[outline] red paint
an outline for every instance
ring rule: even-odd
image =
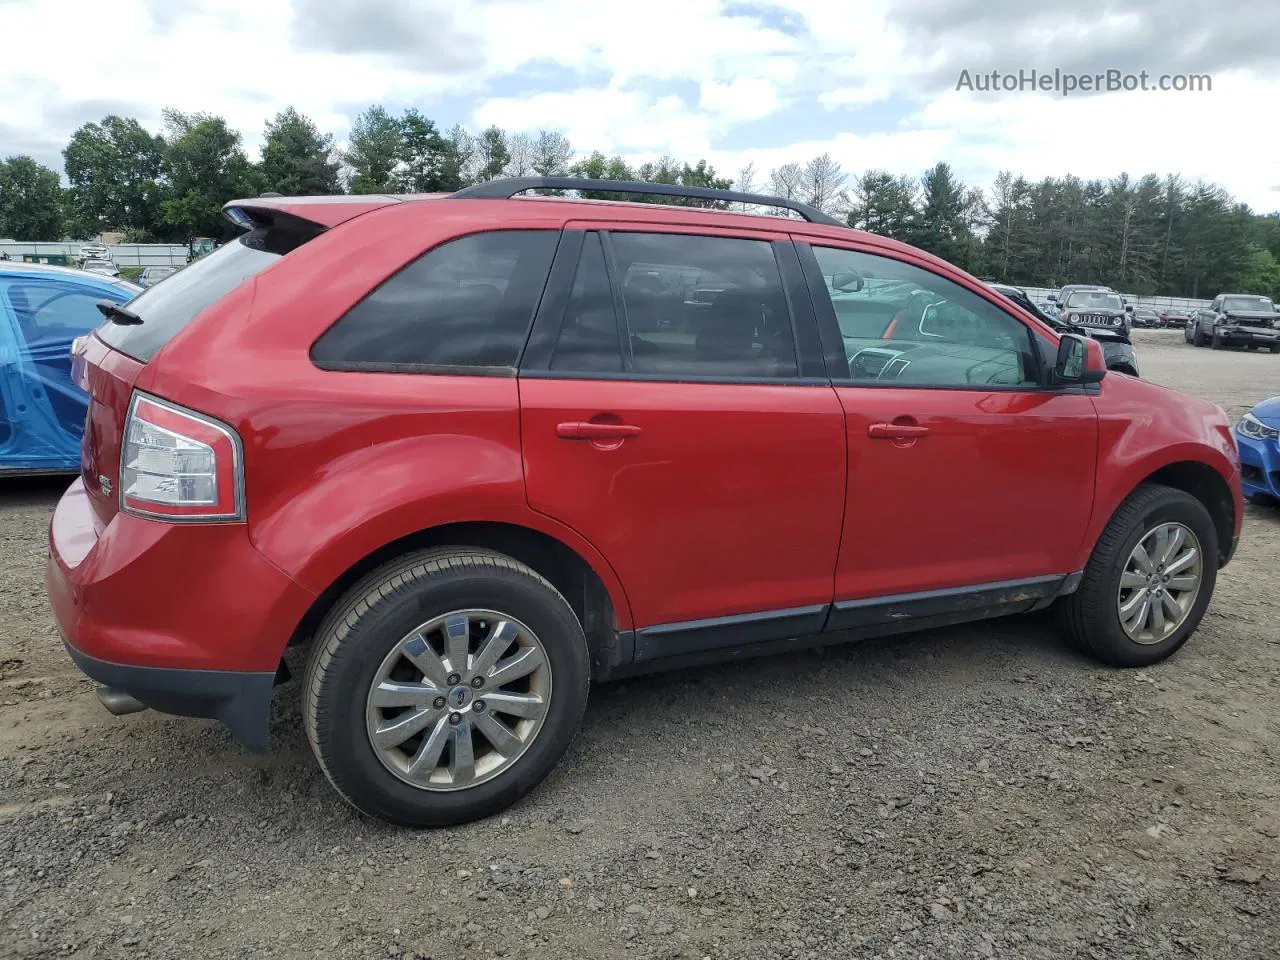
[[[203,312],[144,366],[91,339],[84,351],[92,398],[82,476],[61,501],[50,528],[49,594],[62,630],[86,654],[123,663],[270,670],[315,597],[365,557],[394,541],[432,527],[466,520],[520,525],[555,538],[582,557],[606,585],[621,629],[1079,570],[1114,508],[1147,476],[1169,463],[1190,460],[1217,470],[1239,499],[1238,472],[1224,415],[1211,405],[1133,378],[1108,376],[1095,396],[1074,393],[451,376],[321,371],[308,358],[310,344],[371,288],[432,246],[463,233],[495,228],[561,229],[567,223],[797,239],[847,246],[923,265],[1019,317],[1040,337],[1056,346],[1054,333],[972,278],[935,258],[893,241],[836,228],[779,221],[679,207],[534,199],[400,202],[376,198],[312,206],[292,200],[246,201],[337,224]],[[175,525],[117,512],[121,429],[134,387],[227,423],[243,440],[246,522]]]

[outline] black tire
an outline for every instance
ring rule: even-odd
[[[1104,663],[1117,667],[1146,667],[1164,660],[1181,647],[1198,628],[1214,592],[1219,556],[1218,537],[1212,518],[1202,502],[1180,490],[1150,483],[1138,488],[1115,512],[1095,546],[1078,590],[1058,603],[1059,621],[1074,646]],[[1159,524],[1174,521],[1184,524],[1196,534],[1202,550],[1200,590],[1185,621],[1161,643],[1141,644],[1131,639],[1121,626],[1117,603],[1123,569],[1138,542]]]
[[[1280,354],[1280,342],[1270,344],[1270,349],[1273,354]]]
[[[417,827],[441,827],[479,820],[503,810],[532,790],[553,768],[576,735],[588,699],[591,660],[581,624],[563,596],[534,570],[502,554],[460,546],[411,553],[374,571],[352,587],[320,626],[307,666],[303,687],[303,721],[312,749],[327,778],[342,797],[364,814],[396,824]],[[399,779],[383,765],[369,740],[365,722],[366,694],[385,656],[406,634],[434,617],[460,609],[486,609],[504,613],[527,625],[537,636],[546,654],[554,681],[543,724],[523,754],[504,771],[472,787],[450,791],[425,790]]]
[[[1197,324],[1193,332],[1192,342],[1195,347],[1203,347],[1206,343],[1206,339],[1198,323]]]
[[[1223,349],[1224,345],[1223,341],[1219,333],[1215,330],[1211,336],[1211,349],[1215,350],[1219,350]]]

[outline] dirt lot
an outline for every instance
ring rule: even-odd
[[[41,590],[46,524],[61,484],[6,485],[0,496],[0,957],[517,957],[1276,958],[1280,931],[1280,512],[1249,507],[1239,557],[1225,570],[1201,633],[1172,661],[1146,672],[1104,670],[1067,651],[1043,619],[1017,619],[849,648],[663,676],[596,689],[583,732],[559,769],[534,795],[499,819],[451,831],[407,833],[361,819],[339,801],[313,764],[300,726],[296,682],[278,690],[274,755],[248,756],[216,724],[147,714],[111,719],[60,648]],[[1280,356],[1193,350],[1174,332],[1137,335],[1144,375],[1217,401],[1234,416],[1280,388]]]

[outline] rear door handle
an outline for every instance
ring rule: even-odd
[[[869,437],[877,439],[889,439],[893,440],[914,439],[927,436],[930,432],[928,427],[917,425],[890,423],[873,423],[868,425],[867,433]]]
[[[620,440],[636,436],[641,432],[640,427],[632,424],[582,421],[559,422],[556,429],[557,436],[565,439]]]

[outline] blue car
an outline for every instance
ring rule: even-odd
[[[1280,397],[1274,397],[1256,405],[1236,426],[1236,437],[1241,459],[1243,493],[1247,498],[1256,502],[1275,502],[1280,499]]]
[[[72,381],[71,350],[73,341],[97,328],[105,320],[95,304],[102,299],[124,304],[142,289],[127,281],[75,269],[30,263],[0,262],[0,474],[69,472],[79,470],[80,448],[88,401],[86,394]]]

